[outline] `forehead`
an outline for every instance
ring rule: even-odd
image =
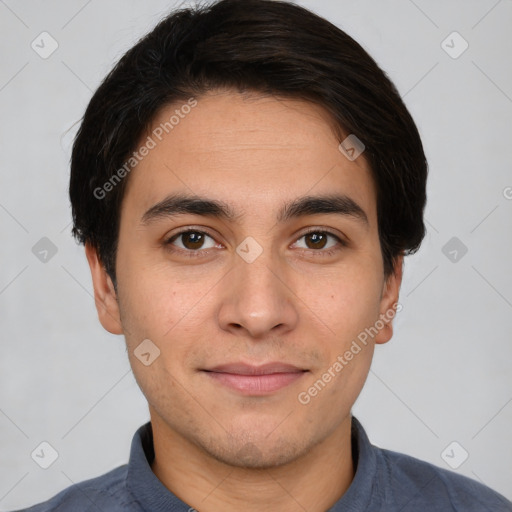
[[[284,201],[288,202],[299,196],[342,193],[365,205],[370,218],[375,212],[375,193],[370,171],[365,159],[361,156],[352,162],[341,153],[331,117],[322,107],[305,101],[220,91],[195,98],[195,104],[185,101],[166,106],[159,111],[147,133],[140,139],[139,148],[151,138],[154,142],[153,147],[131,172],[122,205],[142,211],[171,193],[206,196],[233,204],[236,213],[275,212]]]

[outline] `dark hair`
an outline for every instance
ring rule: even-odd
[[[95,248],[102,263],[115,284],[115,261],[120,221],[120,208],[128,178],[121,180],[98,199],[98,191],[115,176],[133,152],[157,113],[165,105],[199,96],[211,90],[223,89],[253,92],[313,102],[329,112],[340,135],[353,134],[365,144],[364,156],[371,169],[377,192],[377,209],[379,233],[385,275],[391,274],[398,255],[413,253],[418,249],[425,234],[423,212],[426,200],[427,164],[418,130],[392,82],[360,45],[333,24],[300,6],[285,1],[265,0],[222,0],[209,5],[177,10],[164,19],[124,55],[103,81],[91,99],[74,142],[71,161],[70,194],[74,226],[71,233],[81,243],[88,242]]]

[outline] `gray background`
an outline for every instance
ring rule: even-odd
[[[396,318],[394,340],[378,348],[368,382],[354,409],[375,444],[416,456],[445,468],[461,463],[465,449],[470,455],[455,471],[476,478],[512,499],[512,380],[510,366],[512,351],[512,174],[510,147],[512,112],[512,1],[312,0],[299,2],[331,20],[361,43],[395,82],[420,129],[430,165],[427,211],[428,233],[420,253],[407,259],[401,298],[404,309]],[[168,0],[134,1],[0,0],[0,113],[0,167],[0,316],[1,322],[0,395],[0,510],[8,510],[46,499],[72,483],[95,476],[127,461],[131,438],[136,428],[148,419],[147,406],[130,372],[123,338],[107,334],[97,321],[88,266],[82,249],[70,237],[70,211],[67,193],[70,144],[91,93],[116,60],[176,3]],[[32,460],[31,453],[44,440],[58,450],[58,459],[45,471]],[[60,46],[45,60],[30,47],[42,31],[48,31]],[[45,236],[58,250],[44,257],[34,247]],[[455,59],[464,42],[449,34],[457,30],[470,47]]]

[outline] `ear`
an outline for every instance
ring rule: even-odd
[[[104,329],[113,334],[123,334],[122,324],[121,324],[116,292],[111,279],[98,257],[96,249],[86,242],[85,247],[86,255],[91,272],[94,290],[94,297],[99,319]]]
[[[402,280],[403,270],[403,253],[396,259],[393,271],[384,282],[381,298],[379,319],[385,325],[379,331],[374,339],[375,343],[380,344],[386,343],[392,338],[393,330],[392,321],[396,314],[401,308],[398,302],[400,288]]]

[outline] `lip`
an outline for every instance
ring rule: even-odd
[[[295,373],[305,371],[303,369],[293,365],[281,362],[272,362],[260,365],[253,365],[241,362],[237,362],[235,363],[231,363],[219,365],[205,370],[208,371],[241,375],[266,375],[276,373]]]
[[[231,363],[217,366],[203,371],[207,376],[220,384],[225,386],[242,394],[255,396],[268,394],[281,389],[291,384],[301,378],[308,371],[292,365],[279,362],[274,362],[256,366],[243,363]]]

